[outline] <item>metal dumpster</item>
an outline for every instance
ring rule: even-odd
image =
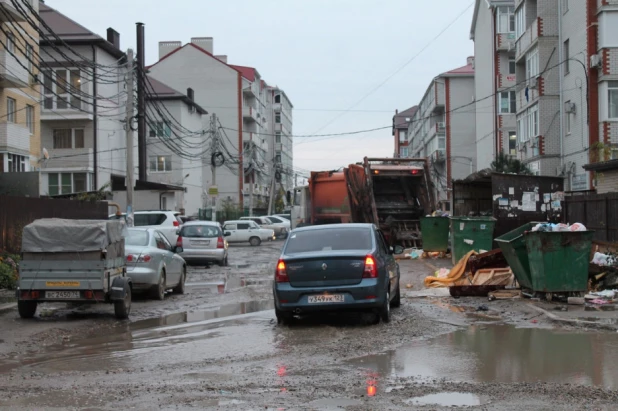
[[[577,293],[586,292],[588,285],[588,279],[589,259],[594,231],[569,232],[531,232],[536,223],[528,223],[497,238],[495,238],[520,285],[536,294],[545,294],[546,299],[551,300],[554,293]]]
[[[448,250],[450,218],[444,217],[421,217],[420,221],[422,240],[422,246],[424,251],[437,252],[445,252]]]
[[[457,264],[462,257],[472,250],[479,252],[482,250],[487,251],[492,250],[493,236],[496,220],[494,217],[450,217],[452,246],[451,252],[453,264]]]

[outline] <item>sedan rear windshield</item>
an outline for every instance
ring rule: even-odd
[[[219,228],[217,227],[205,225],[192,225],[190,226],[184,226],[181,231],[180,234],[181,237],[190,238],[215,238],[221,235]]]
[[[159,213],[137,214],[137,212],[134,216],[134,226],[154,226],[163,224],[166,221],[167,217],[164,213]]]
[[[149,241],[149,234],[147,231],[137,230],[128,230],[128,233],[125,239],[125,244],[135,246],[144,246],[148,245]]]
[[[335,228],[331,229],[323,229],[303,231],[292,234],[288,241],[283,254],[290,254],[307,253],[323,251],[339,251],[366,250],[368,251],[372,249],[371,230],[367,228]]]

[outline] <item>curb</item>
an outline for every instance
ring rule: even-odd
[[[17,303],[9,303],[5,304],[1,304],[0,307],[0,313],[4,312],[5,311],[9,311],[14,309],[17,307]]]
[[[600,324],[596,322],[576,319],[572,319],[562,318],[539,307],[533,304],[529,304],[531,308],[535,309],[546,316],[552,321],[559,323],[567,324],[573,326],[588,327],[603,330],[616,331],[618,327],[614,327],[607,325]]]

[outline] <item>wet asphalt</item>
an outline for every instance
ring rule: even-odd
[[[459,407],[470,409],[520,410],[525,409],[571,410],[576,409],[612,410],[618,399],[618,333],[559,328],[520,302],[480,302],[474,299],[428,298],[405,298],[389,324],[371,325],[367,316],[351,314],[302,319],[289,326],[278,326],[274,318],[271,283],[282,242],[276,241],[258,247],[234,246],[230,249],[230,267],[198,266],[189,268],[186,295],[168,295],[163,303],[142,297],[133,302],[130,320],[116,321],[111,306],[71,307],[59,303],[41,306],[34,320],[19,320],[16,310],[0,313],[0,409],[89,410],[147,409],[300,410],[344,409],[355,410],[448,409]],[[423,278],[448,262],[401,261],[402,290],[420,290]],[[479,304],[490,306],[479,311]]]

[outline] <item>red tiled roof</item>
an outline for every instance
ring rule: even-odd
[[[412,118],[418,109],[418,106],[414,106],[412,107],[401,112],[400,112],[394,116],[394,124],[395,128],[407,128],[408,123],[405,118]]]
[[[252,82],[256,81],[255,80],[255,68],[243,66],[233,65],[229,65],[239,71],[243,77]]]
[[[474,74],[474,67],[473,69],[472,65],[466,65],[450,71],[446,72],[446,74]]]

